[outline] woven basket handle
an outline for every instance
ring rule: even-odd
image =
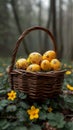
[[[10,68],[9,69],[9,73],[12,71],[14,66],[17,52],[20,44],[23,39],[23,37],[24,39],[26,35],[32,31],[37,30],[41,30],[46,32],[50,37],[53,43],[54,49],[57,54],[57,50],[56,43],[54,37],[51,32],[47,29],[43,27],[38,26],[34,26],[34,27],[29,28],[24,31],[18,39],[16,43],[16,45],[13,51],[12,59]]]

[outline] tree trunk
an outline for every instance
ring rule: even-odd
[[[72,0],[71,1],[71,60],[73,60],[73,37],[72,39],[73,35],[73,12],[72,14],[73,10],[73,4]]]
[[[10,21],[9,11],[7,7],[8,0],[7,2],[7,0],[3,1],[5,0],[1,0],[0,3],[0,44],[5,44],[6,42],[7,46],[8,46],[10,42],[9,39],[10,33],[10,29],[9,22],[10,22],[9,19]]]
[[[67,50],[66,55],[67,53],[67,59],[70,60],[71,60],[72,56],[71,56],[73,51],[72,48],[73,50],[72,45],[73,47],[72,42],[72,36],[73,38],[72,33],[72,0],[70,0],[68,3],[68,12],[67,25]]]
[[[41,26],[42,20],[42,4],[41,0],[39,0],[39,14],[38,21],[38,25]],[[40,30],[38,34],[39,36],[39,49],[42,54],[42,32]]]
[[[19,19],[18,14],[16,7],[17,5],[16,6],[16,1],[15,0],[11,0],[11,4],[12,6],[15,19],[18,30],[20,35],[22,34],[22,31]],[[29,51],[26,44],[27,44],[25,40],[23,40],[23,46],[26,54],[29,54]]]
[[[62,7],[63,1],[61,0],[59,2],[59,58],[63,58],[63,48],[64,50],[63,41],[63,14]]]
[[[52,9],[52,4],[51,0],[50,1],[50,3],[48,9],[48,18],[46,26],[47,29],[49,29],[51,21],[51,20],[52,16],[51,18],[52,14],[51,15],[52,11],[51,13]],[[48,34],[45,34],[44,37],[44,49],[47,50],[49,45],[48,39],[50,38],[46,35]],[[49,1],[48,0],[48,2],[49,2]],[[44,51],[44,50],[43,49],[43,51]]]
[[[51,2],[52,6],[52,26],[53,34],[55,38],[57,44],[57,32],[56,19],[56,0],[51,0],[52,4]],[[58,45],[57,46],[58,48]],[[58,53],[58,52],[57,51],[57,53]]]

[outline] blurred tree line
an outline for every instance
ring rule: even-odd
[[[73,32],[73,1],[71,0],[47,0],[47,3],[46,0],[0,0],[0,56],[8,57],[12,55],[12,52],[15,46],[15,44],[18,38],[23,31],[28,28],[32,26],[42,26],[49,29],[51,31],[55,38],[58,51],[58,57],[66,59],[71,60],[73,59],[73,36],[72,38]],[[27,56],[30,52],[35,51],[41,52],[42,53],[52,48],[53,47],[52,42],[51,42],[49,37],[44,32],[40,31],[35,31],[31,33],[23,40],[19,50],[19,52],[18,54],[22,56],[23,55]]]

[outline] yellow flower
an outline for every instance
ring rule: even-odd
[[[12,90],[12,91],[7,94],[8,95],[8,99],[13,101],[16,97],[16,92]]]
[[[69,84],[67,84],[67,88],[72,91],[73,91],[73,86],[72,86]]]
[[[39,113],[39,109],[37,108],[34,107],[36,106],[31,106],[31,109],[28,109],[27,112],[30,116],[30,120],[36,119],[39,118],[39,114],[37,113]]]
[[[67,72],[64,74],[69,75],[71,74],[71,71],[65,71]]]
[[[54,111],[53,110],[52,107],[49,107],[48,110],[50,112]]]
[[[5,74],[2,73],[0,73],[0,77],[1,77]]]

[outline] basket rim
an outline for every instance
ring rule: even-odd
[[[52,74],[56,75],[54,74],[58,74],[61,73],[59,74],[64,73],[68,70],[64,69],[66,70],[58,70],[45,72],[42,71],[38,72],[30,72],[32,71],[29,72],[25,70],[21,69],[14,69],[13,72],[12,70],[10,74],[19,73],[17,74],[22,74],[23,73],[36,75],[43,76],[54,75]]]

